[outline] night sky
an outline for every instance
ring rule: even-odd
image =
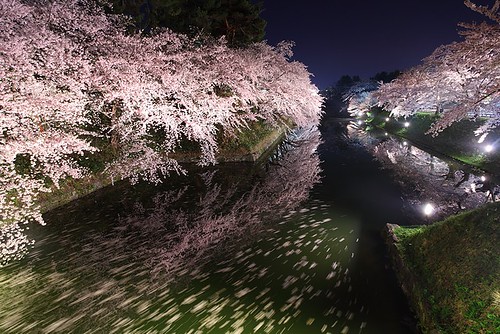
[[[291,40],[296,43],[293,59],[303,62],[314,75],[313,82],[321,89],[333,85],[341,75],[360,75],[364,80],[381,71],[403,70],[418,64],[425,57],[431,54],[438,46],[460,40],[457,23],[461,22],[484,21],[483,16],[472,11],[464,5],[462,0],[368,0],[364,1],[344,0],[311,0],[303,1],[265,0],[262,16],[267,22],[266,39],[272,46],[283,40]],[[477,0],[477,4],[491,4],[495,1]]]

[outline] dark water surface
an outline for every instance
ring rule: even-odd
[[[371,146],[366,144],[370,137],[355,138],[347,123],[326,120],[319,131],[312,129],[301,131],[282,145],[267,164],[230,164],[202,170],[194,168],[187,177],[174,176],[158,187],[146,184],[131,186],[124,182],[100,191],[46,214],[47,226],[31,226],[28,236],[36,241],[34,248],[21,262],[0,269],[0,332],[7,333],[415,333],[414,320],[386,260],[381,231],[386,223],[413,224],[421,219],[392,171],[382,168],[381,159],[375,161]]]

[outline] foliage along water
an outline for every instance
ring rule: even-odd
[[[203,170],[192,169],[188,177],[174,176],[161,186],[118,184],[46,214],[47,226],[31,226],[28,236],[36,241],[35,246],[23,260],[0,269],[0,331],[6,333],[313,333],[412,333],[415,325],[404,299],[388,266],[380,231],[387,222],[405,224],[414,214],[392,172],[382,168],[366,148],[366,138],[352,132],[347,124],[326,121],[320,132],[311,129],[298,133],[279,148],[269,162],[261,165],[229,164]]]

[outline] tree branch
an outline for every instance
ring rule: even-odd
[[[494,4],[491,9],[486,6],[484,6],[478,5],[469,0],[464,0],[464,4],[469,8],[474,11],[479,13],[498,23],[500,23],[500,14],[498,13],[500,8],[500,0],[496,0]]]

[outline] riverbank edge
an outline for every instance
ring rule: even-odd
[[[397,246],[401,242],[393,231],[401,226],[388,223],[382,233],[385,242],[390,264],[397,278],[398,284],[406,297],[412,311],[414,312],[418,322],[418,328],[422,333],[431,334],[437,334],[441,333],[431,311],[433,306],[424,295],[426,287],[421,285],[418,278],[408,262],[404,259],[404,251]],[[448,159],[459,163],[466,166],[472,171],[477,172],[489,173],[493,176],[494,172],[485,168],[471,164],[466,161],[458,159],[451,155],[428,145],[423,141],[419,140],[418,136],[413,136],[393,131],[380,124],[384,123],[371,122],[373,126],[378,129],[389,133],[394,136],[410,141],[414,145],[429,152],[438,157]],[[406,226],[406,228],[412,228],[412,226]]]
[[[439,334],[439,330],[435,327],[431,314],[427,311],[430,310],[430,306],[418,291],[420,290],[415,276],[404,260],[403,255],[397,246],[399,240],[393,231],[400,225],[387,223],[385,228],[382,233],[391,265],[398,281],[400,287],[407,299],[411,310],[414,312],[417,319],[419,328],[423,333],[434,334]]]
[[[391,266],[396,275],[399,285],[407,299],[411,309],[415,314],[418,321],[419,328],[423,333],[434,334],[439,334],[440,332],[436,327],[430,313],[426,310],[430,310],[430,306],[428,302],[422,298],[422,294],[418,293],[419,289],[418,281],[404,260],[403,255],[396,245],[400,242],[394,232],[395,229],[400,227],[399,225],[387,223],[385,228],[382,232]]]
[[[500,326],[500,272],[498,252],[500,226],[498,222],[500,211],[500,202],[489,202],[478,208],[450,216],[442,221],[429,225],[400,226],[387,224],[385,232],[389,256],[394,271],[411,307],[419,321],[419,328],[424,333],[497,333]]]
[[[125,180],[113,180],[112,177],[104,173],[98,174],[91,174],[79,179],[70,179],[58,188],[53,189],[51,193],[42,193],[39,197],[37,203],[40,207],[41,212],[44,213],[83,197],[103,188],[114,185],[114,183],[127,181]],[[290,129],[283,125],[276,128],[261,139],[248,149],[238,150],[222,150],[217,157],[217,163],[234,162],[257,162],[261,161],[271,153],[275,147],[281,143]],[[198,155],[194,153],[177,153],[170,156],[182,164],[193,164],[198,162]]]
[[[386,114],[382,114],[374,117],[370,122],[371,125],[380,130],[388,132],[392,135],[409,141],[416,146],[427,151],[440,158],[445,158],[467,166],[474,171],[479,171],[500,177],[500,169],[492,167],[499,165],[492,162],[481,164],[476,164],[472,163],[466,159],[459,158],[444,149],[437,149],[422,139],[427,135],[426,133],[414,134],[397,131],[393,128],[387,126],[385,120],[390,115]],[[422,122],[424,121],[415,116],[410,118],[411,122]],[[424,115],[428,116],[427,113],[420,113],[420,116]],[[440,136],[446,136],[446,133],[441,133]],[[469,152],[470,156],[474,155],[474,152]],[[474,128],[469,131],[474,134]],[[450,128],[456,125],[451,124]],[[399,130],[404,130],[404,128],[400,128]],[[419,126],[420,129],[423,126]]]
[[[380,130],[386,131],[392,135],[401,139],[407,140],[411,144],[439,158],[444,159],[458,163],[465,166],[470,170],[477,173],[479,172],[484,173],[496,174],[486,168],[478,166],[473,165],[463,160],[458,159],[449,154],[437,150],[421,141],[417,137],[404,135],[393,131],[388,130],[384,127],[376,125],[374,126]]]

